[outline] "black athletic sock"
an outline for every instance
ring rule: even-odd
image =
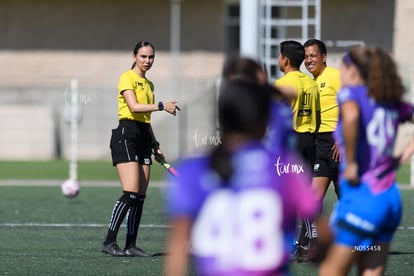
[[[134,203],[130,208],[128,212],[126,223],[127,223],[127,231],[125,247],[126,249],[137,246],[136,245],[136,241],[139,227],[142,215],[144,202],[145,200],[145,195],[139,195]]]
[[[298,244],[301,246],[306,246],[308,245],[311,233],[311,228],[309,219],[303,218],[302,222],[301,229],[298,239]]]
[[[122,196],[118,200],[114,206],[111,217],[106,238],[103,245],[106,245],[116,241],[117,235],[120,227],[128,211],[133,204],[137,197],[137,193],[128,192],[124,192]]]
[[[318,242],[318,233],[317,226],[315,221],[311,221],[311,226],[310,224],[311,230],[310,236],[309,238],[309,242],[308,246],[311,248],[313,248],[317,246]]]

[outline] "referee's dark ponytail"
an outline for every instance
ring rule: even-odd
[[[211,155],[211,168],[226,182],[230,179],[233,173],[232,154],[229,150],[230,146],[226,136],[233,134],[242,135],[247,140],[261,140],[267,127],[270,110],[270,89],[265,85],[261,85],[256,83],[239,80],[233,80],[231,81],[225,81],[221,87],[218,103],[218,117],[222,138],[222,144],[216,148]]]
[[[143,47],[148,46],[152,47],[152,48],[155,54],[155,49],[153,45],[149,42],[145,41],[139,41],[135,46],[133,52],[134,56],[138,55],[137,54],[139,49]],[[135,67],[136,63],[137,62],[134,62],[131,67],[132,70]]]

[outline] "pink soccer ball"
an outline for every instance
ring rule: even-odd
[[[80,188],[79,184],[76,180],[68,179],[61,184],[61,188],[62,194],[66,197],[71,198],[75,197],[79,194],[80,190]]]

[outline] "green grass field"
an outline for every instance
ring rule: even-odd
[[[120,193],[120,187],[98,187],[82,186],[79,196],[71,200],[61,195],[59,186],[0,186],[0,275],[152,275],[162,275],[162,267],[163,257],[139,258],[113,258],[100,252],[101,244],[106,233],[106,228],[113,205]],[[404,214],[400,229],[396,233],[392,246],[386,275],[414,275],[414,190],[403,189]],[[163,253],[168,227],[164,207],[164,187],[151,187],[148,193],[138,240],[139,246],[152,253]],[[48,179],[65,179],[67,175],[67,163],[62,165],[26,163],[10,165],[3,176],[2,173],[8,162],[1,162],[0,167],[0,179],[22,179],[22,183],[29,179],[47,179],[47,172],[53,170],[54,176]],[[80,179],[93,180],[117,180],[114,170],[108,162],[86,162],[80,164],[79,173]],[[292,264],[292,275],[317,275],[317,266],[303,263]],[[164,172],[160,166],[154,166],[154,180],[161,178]],[[327,198],[328,206],[332,205],[335,197],[330,189]],[[119,242],[122,247],[124,242],[124,228],[120,230]],[[38,167],[45,167],[42,173]],[[104,174],[113,176],[103,177]]]
[[[45,179],[50,180],[60,180],[67,179],[69,174],[69,162],[65,160],[53,160],[49,161],[0,161],[0,180],[8,180],[12,179],[27,180],[41,180]],[[109,160],[103,161],[78,161],[78,177],[80,181],[97,180],[103,180],[107,181],[114,180],[118,180],[118,177],[114,168]],[[152,173],[151,178],[155,180],[160,180],[164,173],[163,168],[157,164],[152,165]]]

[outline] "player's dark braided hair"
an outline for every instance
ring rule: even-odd
[[[247,141],[261,140],[265,132],[269,117],[271,96],[267,85],[261,85],[256,83],[239,80],[230,80],[223,83],[220,89],[220,93],[218,103],[218,118],[222,137],[220,145],[214,149],[211,155],[211,167],[221,178],[225,185],[230,179],[234,170],[232,162],[232,154],[228,139],[229,135],[236,135]]]

